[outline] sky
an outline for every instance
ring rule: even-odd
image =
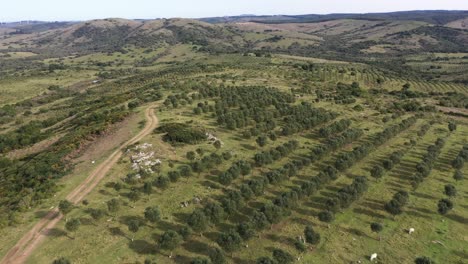
[[[116,17],[132,19],[170,18],[175,17],[194,18],[218,16],[229,16],[247,14],[265,15],[284,14],[292,15],[299,14],[357,13],[382,12],[416,10],[468,10],[468,0],[232,0],[228,1],[222,0],[0,0],[0,22],[7,22],[25,20],[58,21],[86,20]]]

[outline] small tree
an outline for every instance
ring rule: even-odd
[[[185,226],[181,228],[178,232],[180,236],[181,236],[183,240],[187,240],[191,235],[192,233],[192,229],[189,227]]]
[[[219,150],[222,146],[222,145],[221,141],[217,140],[213,143],[213,146],[217,149],[215,150]]]
[[[455,131],[457,128],[457,124],[453,122],[449,122],[448,124],[448,128],[450,132]]]
[[[152,186],[152,182],[148,181],[144,183],[143,188],[143,192],[148,195],[150,195],[152,192],[153,191]]]
[[[257,259],[256,264],[276,264],[276,262],[272,259],[269,257],[261,257]]]
[[[65,226],[66,230],[72,233],[76,232],[81,224],[80,220],[76,218],[73,218],[66,222]],[[74,239],[73,237],[70,238]]]
[[[105,215],[105,211],[101,209],[90,209],[90,214],[92,218],[96,221],[100,220]]]
[[[312,227],[313,226],[306,226],[304,230],[304,235],[306,242],[311,244],[314,245],[318,244],[320,241],[320,234],[316,232],[315,231]]]
[[[384,169],[384,168],[378,165],[372,168],[370,172],[372,177],[377,178],[381,178],[383,175],[385,170]]]
[[[228,252],[232,252],[240,248],[242,241],[242,239],[238,233],[234,231],[231,231],[227,233],[223,233],[218,237],[217,242],[224,250]]]
[[[64,257],[60,257],[60,258],[56,259],[51,263],[53,264],[71,264],[71,261],[68,259]]]
[[[197,258],[192,259],[190,263],[191,264],[210,264],[210,261],[208,259],[200,257],[195,257]]]
[[[458,156],[452,161],[452,167],[458,170],[459,170],[463,167],[464,163],[464,159],[462,157]]]
[[[305,252],[307,250],[307,246],[306,245],[302,240],[298,239],[294,241],[294,245],[297,250],[301,252]]]
[[[450,200],[446,199],[441,199],[438,203],[438,212],[443,215],[447,214],[448,212],[449,211],[453,208],[453,204]]]
[[[128,226],[129,232],[130,230],[133,234],[133,235],[131,239],[133,241],[136,234],[136,232],[138,232],[140,225],[140,221],[136,220],[131,220],[128,222]]]
[[[162,235],[159,241],[159,244],[161,248],[171,251],[169,257],[172,258],[172,250],[173,250],[180,244],[182,240],[178,233],[172,230],[168,230]]]
[[[128,195],[129,200],[133,202],[133,205],[135,205],[135,204],[141,197],[139,192],[137,191],[139,190],[132,190]]]
[[[144,216],[146,220],[152,223],[155,223],[160,220],[161,216],[159,208],[156,206],[151,206],[153,207],[148,207],[145,209]]]
[[[373,222],[375,223],[371,223],[370,227],[373,233],[374,231],[375,233],[379,234],[379,242],[381,239],[380,232],[382,231],[383,227],[380,223],[379,223]]]
[[[199,156],[203,156],[203,155],[205,152],[205,150],[201,148],[197,148],[196,151]]]
[[[189,218],[187,222],[190,227],[196,232],[199,232],[201,236],[201,234],[207,227],[208,218],[206,216],[203,211],[199,210],[195,210],[189,217]]]
[[[451,184],[446,184],[444,188],[444,192],[447,196],[452,197],[456,195],[456,190],[455,186],[454,186]]]
[[[267,137],[265,136],[259,136],[256,140],[257,144],[261,147],[264,147],[266,145],[267,141]]]
[[[120,208],[120,201],[114,198],[107,202],[107,207],[109,212],[112,213],[116,214]]]
[[[187,159],[189,159],[191,161],[195,160],[196,156],[195,152],[191,151],[187,152],[186,155]]]
[[[424,256],[422,257],[420,257],[416,258],[414,263],[417,264],[434,264],[436,263],[429,258]]]
[[[215,247],[216,248],[212,248],[209,253],[210,261],[211,259],[212,264],[224,264],[226,263],[226,259],[224,253],[219,248]]]
[[[66,219],[67,214],[71,212],[74,206],[72,203],[67,200],[61,200],[58,207],[60,212],[65,216],[65,221],[67,221],[67,217]]]
[[[464,178],[464,177],[461,171],[459,170],[457,170],[454,174],[453,178],[457,181],[463,180]]]
[[[334,216],[332,212],[328,211],[323,211],[318,214],[318,216],[319,220],[323,222],[332,222],[334,220]]]
[[[294,259],[292,255],[285,251],[280,249],[274,249],[273,252],[273,256],[274,260],[278,263],[287,264],[294,262]]]
[[[387,159],[385,160],[384,160],[382,164],[383,164],[383,167],[387,170],[391,170],[393,168],[394,164],[392,160],[391,159]]]

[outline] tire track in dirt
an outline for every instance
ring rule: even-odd
[[[144,128],[135,136],[123,144],[116,150],[103,162],[96,168],[91,173],[85,180],[66,196],[66,199],[75,204],[78,204],[86,195],[90,193],[105,176],[112,167],[119,159],[123,155],[122,150],[126,147],[139,141],[152,132],[157,126],[159,122],[158,119],[154,113],[154,106],[149,106],[145,111],[145,117],[147,122]],[[14,247],[9,250],[0,263],[3,264],[24,263],[41,242],[45,239],[49,231],[61,220],[62,216],[56,207],[34,225],[34,227],[29,231],[16,243]]]

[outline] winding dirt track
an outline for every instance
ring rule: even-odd
[[[154,113],[154,106],[150,106],[145,111],[145,116],[147,121],[144,129],[131,139],[124,143],[116,150],[103,162],[95,169],[90,174],[85,180],[70,193],[67,195],[66,199],[75,204],[79,203],[85,196],[93,190],[122,155],[122,149],[140,140],[153,131],[157,126],[159,121]],[[24,263],[36,248],[47,235],[48,232],[63,218],[56,207],[45,216],[29,231],[18,241],[14,247],[10,249],[1,261],[0,264]]]

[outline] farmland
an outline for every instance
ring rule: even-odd
[[[466,30],[440,26],[437,32],[428,21],[382,21],[342,18],[329,21],[290,23],[248,21],[209,24],[201,21],[180,19],[141,22],[116,19],[78,23],[23,36],[4,37],[0,42],[6,50],[0,58],[3,75],[0,79],[0,257],[4,263],[48,263],[61,258],[78,263],[369,263],[370,255],[377,253],[377,263],[413,263],[416,258],[424,256],[438,263],[464,263],[468,257],[466,232],[468,217],[468,144],[466,47],[440,41],[439,48],[423,46],[408,48],[412,43],[430,35],[435,38],[455,29],[459,40],[466,38]],[[347,56],[341,56],[340,42],[350,40]],[[107,32],[114,37],[112,46],[96,32]],[[65,32],[58,42],[47,42],[58,32]]]

